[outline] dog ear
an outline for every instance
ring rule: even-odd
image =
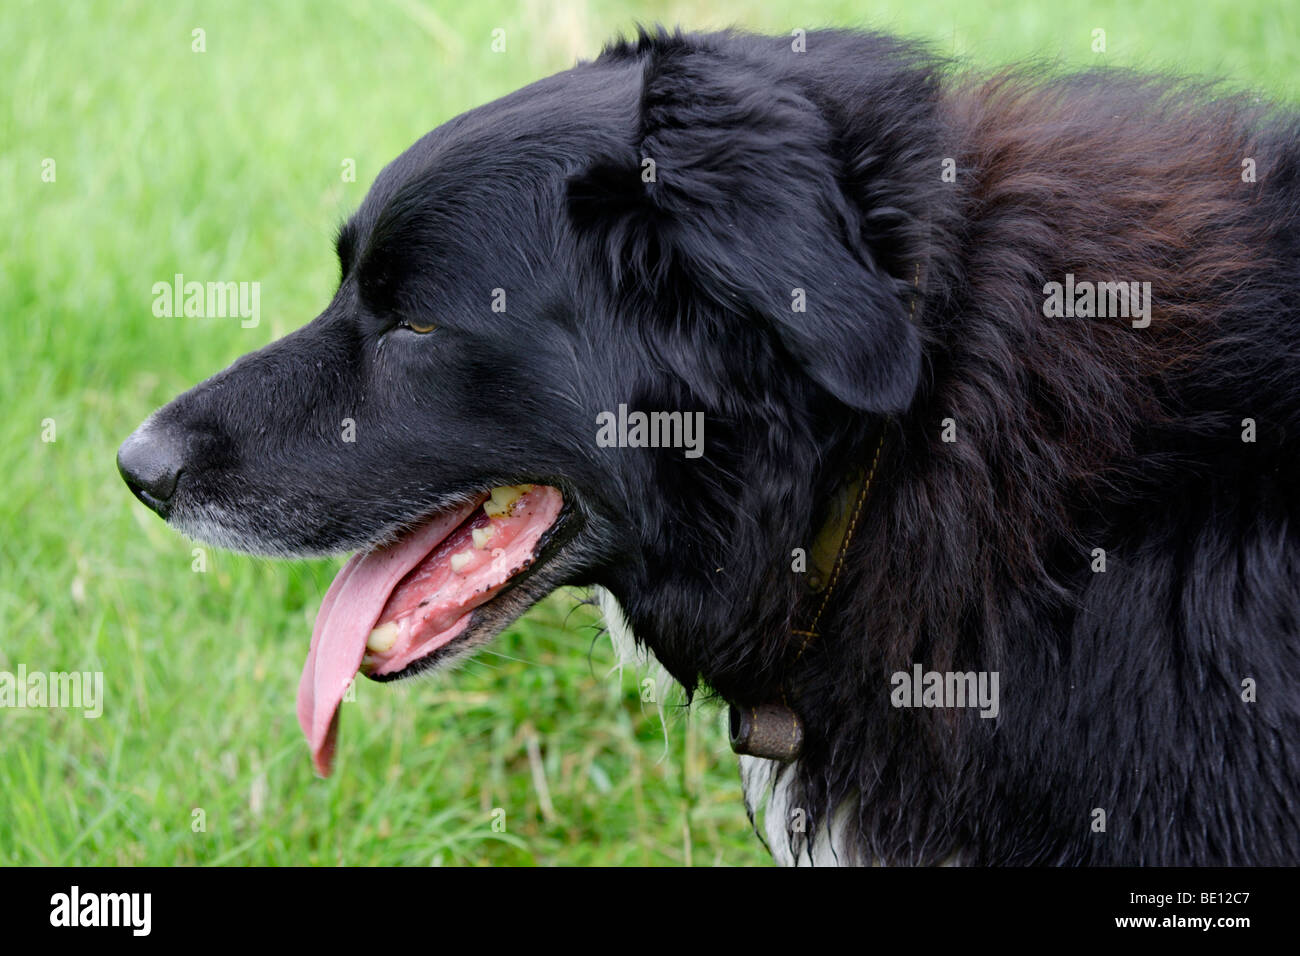
[[[813,380],[850,408],[876,413],[895,413],[908,406],[917,385],[920,363],[919,335],[909,319],[913,286],[879,268],[862,238],[862,215],[841,189],[831,126],[820,110],[798,90],[760,72],[752,61],[730,60],[677,39],[654,50],[645,62],[638,148],[626,155],[602,159],[569,181],[568,205],[576,229],[597,231],[617,281],[647,284],[654,295],[669,281],[683,280],[689,292],[733,313],[760,317]],[[666,301],[677,302],[680,289],[663,290]]]

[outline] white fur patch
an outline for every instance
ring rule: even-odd
[[[851,862],[854,858],[845,841],[848,820],[856,805],[854,801],[847,801],[835,807],[829,826],[819,826],[811,846],[804,836],[810,823],[802,809],[795,805],[793,794],[798,762],[787,764],[759,757],[740,756],[740,771],[747,812],[761,832],[774,859],[782,866],[836,866]]]
[[[620,667],[625,666],[646,667],[653,658],[648,649],[637,645],[633,632],[620,605],[615,597],[605,589],[600,587],[592,587],[603,616]]]
[[[652,680],[654,689],[653,700],[660,720],[664,738],[665,756],[669,745],[669,739],[663,702],[675,683],[647,646],[638,643],[622,609],[616,598],[604,588],[593,587],[593,592],[604,617],[607,631],[617,659],[616,668],[621,675],[624,668],[629,667]]]

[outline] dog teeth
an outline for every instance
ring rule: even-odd
[[[452,555],[450,559],[450,565],[453,572],[460,572],[468,565],[473,556],[472,551],[466,550]]]
[[[397,640],[399,629],[396,621],[390,621],[373,629],[368,636],[366,643],[366,648],[381,654],[391,649]]]
[[[483,506],[485,514],[491,518],[508,516],[517,500],[532,489],[533,485],[516,485],[514,486],[499,486],[491,490],[489,499]]]
[[[485,548],[488,542],[496,532],[496,528],[492,524],[485,527],[472,529],[473,544],[476,549],[481,549]]]

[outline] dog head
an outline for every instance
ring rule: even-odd
[[[928,179],[911,144],[926,125],[928,78],[895,43],[874,36],[812,35],[805,54],[785,39],[651,34],[608,48],[602,56],[444,124],[387,166],[337,240],[342,279],[329,306],[307,326],[238,361],[153,414],[120,448],[118,466],[135,495],[184,533],[225,547],[278,556],[357,552],[324,599],[300,693],[299,712],[323,770],[330,762],[340,697],[358,668],[383,680],[425,669],[485,642],[544,594],[563,584],[603,584],[621,600],[639,635],[688,689],[702,676],[720,690],[751,691],[766,657],[754,648],[792,594],[787,556],[816,528],[822,498],[862,445],[874,419],[905,409],[918,385],[921,344],[909,317]]]

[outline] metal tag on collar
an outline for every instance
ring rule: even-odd
[[[749,706],[730,705],[729,734],[731,747],[734,753],[787,762],[797,759],[801,751],[803,740],[803,727],[797,715],[788,707],[782,704],[769,703]]]

